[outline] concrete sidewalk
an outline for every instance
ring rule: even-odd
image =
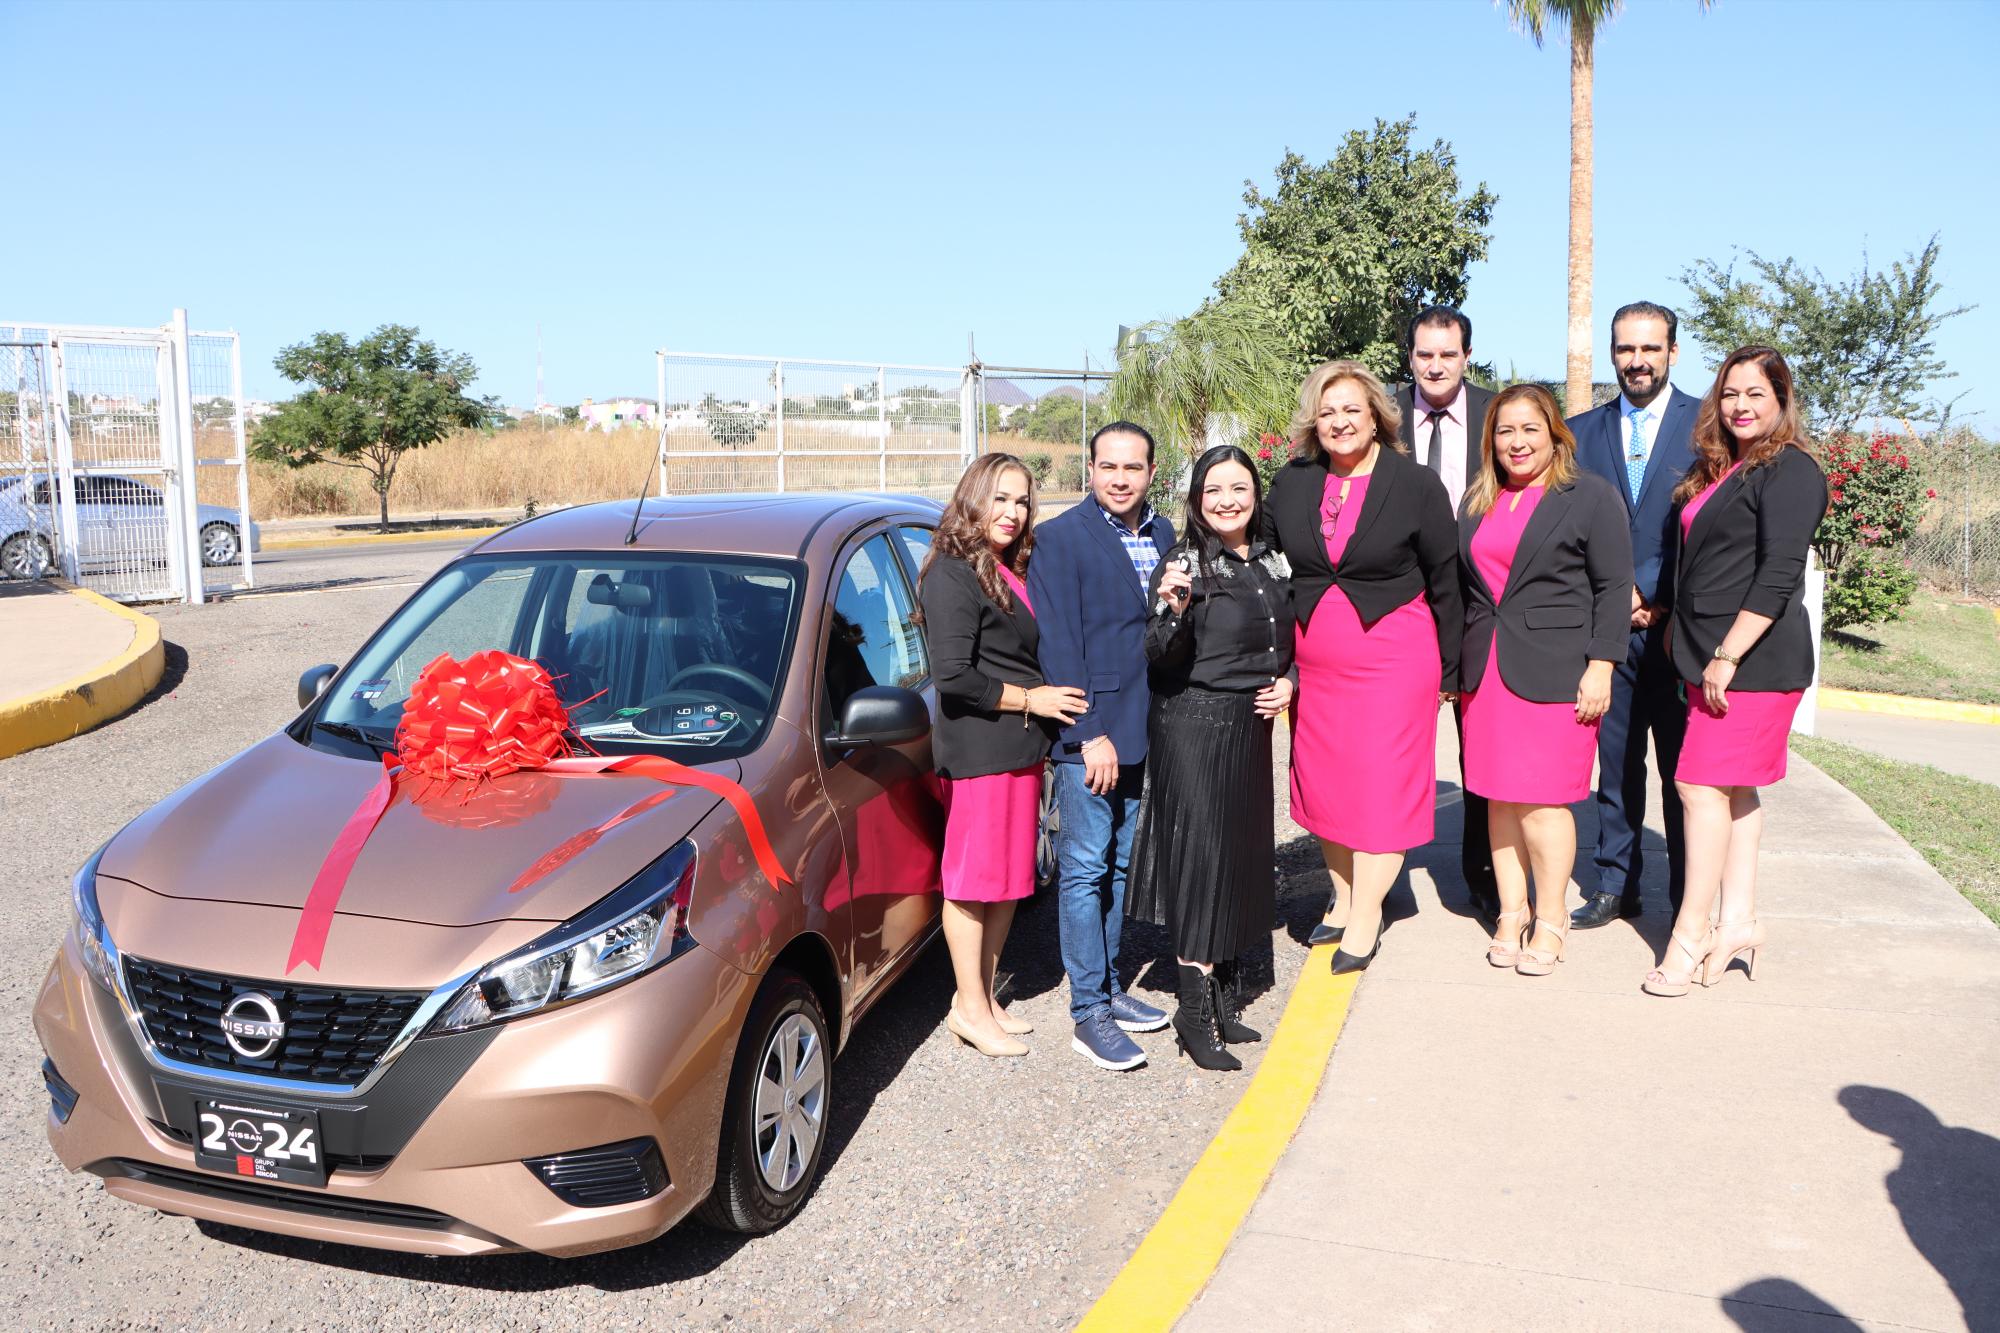
[[[1716,987],[1678,999],[1649,998],[1637,989],[1668,929],[1656,815],[1645,917],[1577,934],[1557,975],[1535,980],[1488,967],[1457,871],[1457,801],[1390,901],[1396,921],[1360,987],[1314,1106],[1206,1290],[1179,1327],[1232,1332],[1246,1321],[1291,1328],[2000,1328],[2000,934],[1850,793],[1794,756],[1790,777],[1767,793],[1759,907],[1772,939],[1754,984],[1739,966]],[[1587,802],[1578,823],[1585,869],[1593,834]],[[1440,774],[1456,774],[1448,728],[1441,743]]]
[[[0,758],[63,740],[128,711],[157,684],[164,670],[164,651],[156,623],[147,616],[70,585],[52,581],[0,583],[0,719]]]
[[[1977,723],[1822,709],[1817,714],[1817,734],[1824,738],[1863,749],[1888,758],[1932,767],[2000,786],[2000,726]]]

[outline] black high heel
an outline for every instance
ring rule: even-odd
[[[1342,949],[1336,949],[1331,960],[1331,973],[1337,976],[1366,970],[1379,953],[1384,930],[1378,928],[1377,939],[1374,946],[1366,956],[1357,955]]]
[[[1324,923],[1324,912],[1321,921],[1315,924],[1307,940],[1308,947],[1316,947],[1330,943],[1338,944],[1344,936],[1345,926],[1330,926]],[[1331,911],[1335,903],[1331,899],[1326,910]]]

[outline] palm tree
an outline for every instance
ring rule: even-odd
[[[1505,7],[1516,30],[1526,31],[1540,48],[1552,23],[1566,23],[1570,34],[1571,120],[1566,408],[1572,414],[1591,407],[1593,346],[1591,327],[1592,309],[1593,226],[1592,221],[1594,36],[1597,28],[1615,18],[1623,7],[1623,0],[1494,0]],[[1695,0],[1704,12],[1714,0]]]
[[[1169,491],[1176,485],[1181,463],[1207,446],[1212,423],[1240,433],[1284,428],[1295,402],[1296,377],[1281,335],[1269,318],[1235,303],[1210,301],[1182,320],[1152,322],[1136,328],[1119,348],[1119,364],[1109,389],[1111,412],[1149,426],[1161,448],[1159,487]]]

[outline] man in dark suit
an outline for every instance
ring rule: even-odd
[[[1410,325],[1405,345],[1413,382],[1398,389],[1397,400],[1403,417],[1399,436],[1417,461],[1441,475],[1455,513],[1470,482],[1478,476],[1485,419],[1493,393],[1464,381],[1471,345],[1471,320],[1453,307],[1432,306],[1421,312]],[[1461,864],[1474,912],[1489,924],[1498,914],[1498,896],[1494,881],[1486,799],[1462,790],[1463,815]]]
[[[1691,435],[1700,401],[1670,385],[1670,372],[1677,359],[1677,317],[1672,310],[1648,301],[1620,307],[1612,321],[1612,361],[1621,392],[1618,398],[1568,418],[1581,466],[1611,482],[1624,498],[1630,519],[1634,562],[1631,632],[1626,659],[1614,672],[1610,707],[1599,725],[1598,835],[1595,853],[1596,883],[1584,885],[1585,902],[1572,916],[1573,927],[1590,928],[1639,914],[1649,733],[1661,779],[1670,900],[1676,911],[1681,903],[1684,870],[1682,808],[1673,780],[1686,724],[1675,672],[1663,649],[1677,546],[1672,491],[1694,460]]]
[[[1046,683],[1086,690],[1086,712],[1060,732],[1053,750],[1055,798],[1060,820],[1058,899],[1060,948],[1071,992],[1072,1047],[1103,1069],[1124,1070],[1145,1062],[1144,1052],[1126,1033],[1158,1030],[1169,1021],[1166,1013],[1120,990],[1117,963],[1130,851],[1142,786],[1150,697],[1144,644],[1150,577],[1175,538],[1171,523],[1153,513],[1145,497],[1154,473],[1154,441],[1142,426],[1116,421],[1095,432],[1088,445],[1089,493],[1078,505],[1037,528],[1027,583],[1039,632],[1038,657]]]

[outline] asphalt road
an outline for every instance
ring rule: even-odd
[[[434,1259],[290,1240],[167,1217],[108,1197],[93,1178],[66,1175],[48,1149],[30,1004],[67,924],[67,881],[89,852],[152,802],[275,730],[293,715],[296,674],[310,664],[343,659],[459,542],[277,552],[259,561],[258,588],[208,606],[157,609],[170,657],[163,685],[136,711],[84,737],[0,762],[0,1052],[5,1058],[0,1105],[0,1315],[15,1328],[269,1328],[555,1327],[744,1329],[1069,1327],[1120,1267],[1240,1094],[1248,1075],[1204,1075],[1174,1053],[1170,1032],[1141,1038],[1154,1062],[1126,1075],[1103,1074],[1071,1052],[1053,910],[1037,902],[1021,915],[1005,961],[1017,1012],[1038,1025],[1027,1060],[990,1062],[952,1043],[940,1024],[951,994],[947,959],[937,946],[862,1027],[838,1062],[824,1178],[802,1215],[780,1232],[752,1240],[685,1225],[648,1246],[567,1262],[525,1255],[474,1260]],[[1251,960],[1252,1023],[1269,1032],[1304,956],[1301,940],[1327,892],[1310,845],[1287,824],[1280,858],[1296,891],[1281,899],[1271,954]],[[1134,993],[1169,1004],[1173,970],[1163,931],[1129,926],[1123,968]]]

